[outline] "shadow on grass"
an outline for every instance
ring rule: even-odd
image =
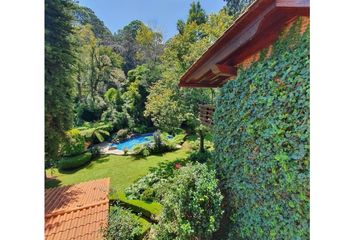
[[[45,188],[52,188],[61,186],[61,181],[59,179],[55,178],[47,178],[45,181]]]
[[[94,163],[103,163],[109,161],[109,155],[104,155],[99,157],[95,159],[94,159],[87,163],[77,168],[72,169],[68,169],[62,170],[64,169],[58,169],[58,172],[62,174],[73,174],[82,169],[89,169],[93,168]]]

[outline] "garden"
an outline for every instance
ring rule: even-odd
[[[81,128],[68,131],[68,142],[63,145],[63,154],[55,167],[47,169],[46,187],[54,187],[72,184],[109,177],[111,181],[109,198],[110,202],[110,211],[109,226],[104,232],[107,239],[140,239],[145,236],[157,234],[169,239],[180,236],[184,238],[196,234],[191,230],[197,226],[195,220],[199,217],[198,224],[204,222],[202,213],[193,216],[185,223],[188,228],[182,231],[170,232],[164,228],[176,221],[181,221],[181,217],[170,219],[170,211],[179,207],[182,215],[191,209],[184,209],[187,202],[192,203],[195,197],[205,197],[205,194],[211,195],[202,201],[205,206],[201,208],[214,204],[216,208],[210,212],[211,222],[204,223],[206,228],[210,228],[208,234],[201,230],[200,234],[204,234],[209,237],[217,228],[218,222],[212,219],[221,215],[220,201],[222,197],[218,189],[214,171],[205,163],[210,160],[208,157],[212,149],[211,135],[207,133],[203,140],[203,153],[200,152],[200,138],[196,135],[178,134],[172,137],[158,131],[154,133],[149,142],[142,144],[138,144],[129,151],[122,155],[104,155],[95,147],[88,148],[84,147],[89,145],[87,141],[92,141],[91,134],[87,135],[88,128]],[[186,201],[178,206],[174,205],[164,208],[167,204],[171,204],[169,198],[178,198]],[[194,185],[196,196],[189,196],[190,185]],[[173,189],[182,184],[185,185],[185,189],[177,189]],[[193,207],[198,207],[201,203],[199,199]],[[171,147],[181,143],[181,148]]]
[[[208,15],[198,2],[192,2],[186,21],[180,20],[176,23],[178,33],[164,42],[161,33],[139,20],[134,20],[113,34],[92,10],[70,0],[46,1],[45,164],[45,187],[49,188],[74,184],[102,178],[110,178],[108,225],[101,230],[104,239],[144,240],[229,239],[309,239],[309,33],[308,22],[301,18],[294,19],[271,46],[260,51],[250,66],[237,66],[237,76],[218,88],[179,88],[179,79],[201,55],[232,25],[234,21],[253,1],[226,1],[225,7],[218,12]],[[198,118],[200,105],[216,106],[211,124],[205,124]],[[218,74],[223,78],[230,72],[236,71],[228,68],[229,72]],[[62,21],[56,20],[59,14]]]

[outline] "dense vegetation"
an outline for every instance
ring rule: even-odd
[[[63,146],[67,140],[67,131],[73,127],[81,131],[85,130],[85,141],[89,143],[97,143],[115,137],[118,131],[124,129],[129,133],[143,133],[160,129],[171,134],[179,132],[182,128],[194,133],[196,126],[196,115],[198,104],[214,102],[214,91],[207,89],[180,89],[177,85],[181,75],[222,33],[232,23],[232,17],[223,10],[216,14],[206,15],[199,2],[192,2],[186,22],[179,20],[177,26],[179,33],[165,43],[162,42],[162,35],[138,20],[133,21],[123,28],[112,34],[92,10],[67,0],[46,2],[46,141],[46,159],[58,159],[62,155],[67,155]],[[55,20],[59,13],[64,17],[60,22]],[[55,50],[55,45],[66,50],[62,52]],[[58,31],[63,34],[55,35]],[[108,124],[110,127],[102,128]]]
[[[214,137],[215,151],[214,158],[224,190],[228,196],[228,210],[232,212],[229,239],[309,239],[309,233],[309,28],[303,35],[299,34],[300,21],[293,25],[291,30],[274,44],[270,58],[266,57],[267,49],[263,51],[260,60],[252,64],[250,68],[239,71],[239,75],[236,80],[230,81],[222,88],[217,100],[214,118]]]
[[[228,224],[219,235],[226,235],[230,239],[309,239],[309,31],[299,36],[300,22],[296,23],[290,31],[285,33],[271,49],[271,56],[264,50],[259,60],[247,69],[239,69],[237,80],[228,82],[220,90],[179,88],[178,83],[181,76],[191,65],[230,25],[235,19],[253,0],[225,0],[227,6],[218,13],[207,15],[198,1],[192,3],[186,20],[179,20],[176,24],[178,33],[166,42],[162,42],[162,34],[136,19],[112,34],[91,9],[79,5],[70,0],[46,1],[45,48],[46,63],[45,70],[45,124],[46,163],[58,164],[52,171],[53,178],[48,180],[48,186],[66,185],[106,177],[111,179],[111,208],[109,225],[105,233],[107,239],[138,239],[144,237],[148,239],[211,239],[222,223]],[[99,149],[91,146],[104,141],[119,142],[135,134],[154,132],[153,141],[144,145],[138,145],[132,150],[133,156],[100,156]],[[203,126],[197,118],[198,104],[216,104],[213,129],[214,143],[209,138],[209,129]],[[227,216],[231,218],[222,221],[222,205]],[[184,142],[181,150],[175,147]],[[172,140],[166,137],[173,134]],[[151,225],[152,230],[146,234]]]
[[[198,163],[194,165],[190,164],[180,168],[175,175],[165,187],[162,203],[164,207],[159,223],[156,227],[156,239],[176,239],[180,240],[189,239],[211,239],[212,233],[218,229],[222,213],[221,206],[222,196],[218,187],[218,182],[215,175],[215,171],[208,169],[207,165]]]
[[[75,63],[75,59],[73,55],[74,47],[70,38],[73,32],[73,26],[71,25],[72,17],[71,12],[74,6],[70,0],[50,0],[45,2],[45,9],[46,13],[45,18],[45,159],[47,163],[52,160],[58,157],[59,147],[60,143],[65,139],[65,131],[72,127],[74,114],[73,109],[74,102],[73,89],[73,66]]]

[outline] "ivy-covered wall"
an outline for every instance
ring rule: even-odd
[[[262,51],[259,60],[246,69],[239,70],[237,79],[230,81],[221,88],[216,104],[213,130],[215,151],[214,160],[228,199],[228,209],[231,213],[229,239],[309,239],[309,88],[309,28],[301,34],[302,21],[300,17],[272,46],[272,52],[271,56],[266,56],[269,49]]]

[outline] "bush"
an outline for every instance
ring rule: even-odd
[[[172,162],[160,163],[158,167],[152,168],[148,174],[142,177],[135,182],[126,189],[125,188],[125,193],[129,199],[142,199],[141,195],[149,188],[153,191],[153,200],[160,201],[161,199],[161,192],[164,185],[170,178],[174,176],[176,170],[178,170],[179,166],[184,166],[187,162],[184,160],[176,160]]]
[[[178,134],[173,137],[171,141],[177,145],[178,144],[180,144],[184,142],[185,135],[183,132],[182,134]]]
[[[150,155],[150,150],[149,145],[145,144],[140,144],[135,146],[134,145],[133,151],[135,155],[146,157]]]
[[[68,170],[77,168],[82,166],[89,162],[91,159],[92,154],[88,152],[87,152],[83,154],[70,157],[63,157],[59,162],[59,168],[62,170]]]
[[[126,114],[123,112],[119,112],[115,109],[111,107],[110,106],[107,110],[102,113],[101,117],[101,121],[106,122],[110,122],[112,125],[114,130],[117,129],[122,128],[127,126],[127,121]]]
[[[226,83],[220,90],[214,115],[214,133],[215,153],[213,157],[228,197],[229,209],[232,213],[229,239],[309,239],[310,215],[310,201],[309,197],[310,185],[310,156],[309,151],[310,117],[309,102],[310,86],[309,63],[309,29],[302,35],[298,34],[301,23],[297,22],[289,31],[286,36],[282,36],[272,47],[272,55],[265,58],[268,48],[262,53],[259,61],[254,63],[247,69],[239,71],[237,79]]]
[[[142,226],[133,213],[128,210],[123,209],[120,207],[112,207],[112,210],[110,211],[109,218],[108,227],[104,231],[104,238],[107,240],[137,240],[140,236],[140,230]]]
[[[146,188],[148,189],[145,189],[141,196],[141,200],[146,201],[153,201],[154,199],[154,190],[150,188]]]
[[[129,150],[127,149],[129,148],[124,148],[123,150],[124,156],[128,155]]]
[[[157,239],[211,239],[212,233],[218,229],[222,213],[221,206],[222,196],[218,187],[218,183],[213,170],[209,170],[206,165],[198,163],[194,165],[188,165],[179,169],[176,174],[167,187],[167,191],[164,196],[162,203],[164,207],[159,223],[156,228]]]
[[[199,151],[195,151],[197,152],[192,152],[189,157],[189,159],[191,162],[195,162],[204,163],[211,159],[211,153],[208,151],[201,152]]]
[[[145,217],[151,220],[152,221],[156,221],[159,215],[161,214],[162,210],[162,205],[157,202],[152,201],[145,201],[138,199],[129,199],[123,194],[125,193],[114,193],[110,195],[110,201],[114,202],[118,201],[120,205],[131,210],[131,211],[136,213],[140,213]]]
[[[192,141],[191,140],[190,145],[193,150],[199,150],[200,148],[200,140],[195,140],[197,141]],[[205,140],[204,143],[204,145],[205,149],[210,150],[214,149],[213,148],[213,143],[209,141]]]
[[[93,146],[95,147],[90,148],[90,153],[92,154],[91,159],[95,159],[99,157],[100,155],[100,150],[97,146]]]
[[[85,138],[81,135],[79,130],[77,129],[72,129],[66,132],[66,140],[63,145],[62,148],[63,157],[64,156],[74,156],[82,153],[85,152]]]

